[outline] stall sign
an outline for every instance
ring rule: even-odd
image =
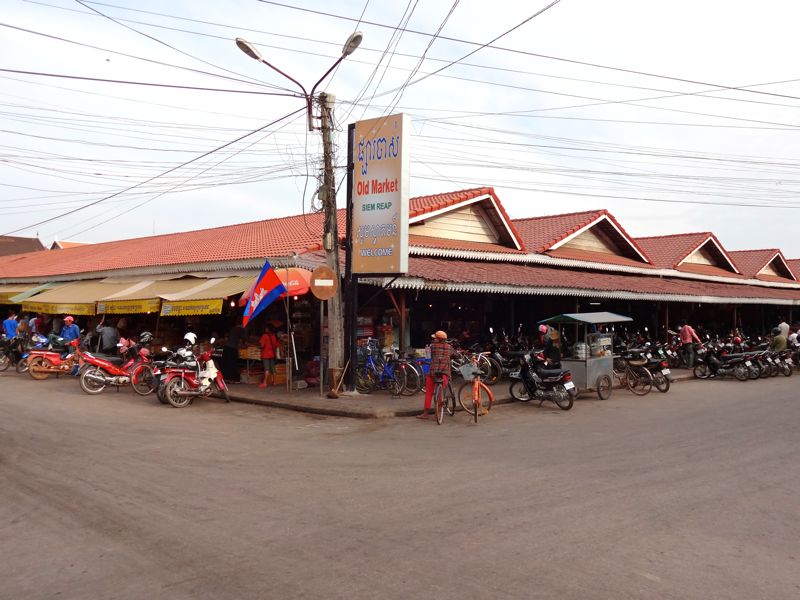
[[[157,298],[153,299],[132,300],[124,301],[106,301],[97,303],[97,314],[138,314],[158,312],[161,306],[161,300]]]
[[[358,274],[400,274],[408,271],[408,248],[410,157],[408,142],[410,135],[410,120],[404,113],[362,121],[355,123],[353,187],[351,211],[352,215],[351,245],[352,272]]]
[[[95,303],[51,303],[29,302],[23,302],[22,307],[22,312],[32,312],[57,315],[55,314],[95,315]]]
[[[219,299],[196,300],[191,300],[170,302],[164,301],[161,306],[160,316],[181,316],[221,314],[223,301],[220,297]]]

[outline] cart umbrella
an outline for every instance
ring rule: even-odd
[[[554,325],[561,324],[592,324],[597,325],[624,322],[632,322],[633,318],[609,312],[588,312],[586,313],[567,313],[555,316],[539,321],[540,324]]]

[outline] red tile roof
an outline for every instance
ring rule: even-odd
[[[594,272],[583,270],[555,268],[543,266],[502,263],[472,262],[433,258],[410,257],[408,276],[436,282],[453,283],[484,283],[508,286],[541,287],[550,287],[586,290],[595,290],[599,292],[619,291],[650,294],[661,294],[695,296],[738,297],[789,300],[800,300],[800,289],[767,288],[757,286],[666,278],[641,275],[628,275]]]
[[[154,266],[250,259],[285,256],[302,249],[319,247],[322,233],[322,214],[312,213],[208,229],[78,246],[54,252],[36,252],[0,258],[0,277],[8,278],[27,277],[41,277]],[[344,209],[338,215],[339,232],[342,237],[345,232]]]
[[[526,247],[530,251],[540,253],[548,252],[555,245],[603,216],[608,218],[622,234],[625,239],[650,263],[649,256],[624,229],[614,217],[605,209],[521,219],[515,219],[514,223],[521,235]],[[601,255],[607,257],[603,262],[617,262],[614,258],[607,255]],[[640,266],[644,263],[635,260],[630,262]],[[560,247],[557,251],[562,251]]]
[[[629,258],[628,257],[579,249],[561,247],[555,250],[548,251],[546,255],[556,258],[561,258],[606,264],[610,264],[628,266],[643,268],[654,268],[653,265]]]
[[[709,232],[691,233],[635,238],[637,243],[646,251],[656,266],[660,268],[674,268],[712,234]]]
[[[774,257],[783,259],[783,255],[779,249],[758,249],[756,250],[749,250],[731,251],[729,254],[743,275],[750,278],[757,278],[769,281],[795,281],[790,278],[781,278],[777,279],[773,276],[761,275],[759,277],[758,272],[768,265]]]
[[[524,251],[519,250],[498,244],[473,242],[417,235],[410,233],[409,238],[409,244],[413,246],[438,249],[474,251],[481,252],[493,252],[509,254],[525,254]]]
[[[46,250],[46,248],[38,238],[29,238],[13,236],[0,236],[0,256],[4,256],[30,252],[36,252]]]
[[[685,263],[682,265],[678,265],[675,270],[682,272],[698,274],[703,275],[722,276],[722,277],[744,279],[743,275],[711,265],[689,263]]]
[[[89,243],[81,242],[65,241],[61,241],[55,240],[49,249],[60,249],[69,248],[86,245]]]

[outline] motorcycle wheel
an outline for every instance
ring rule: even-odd
[[[29,366],[29,362],[27,358],[21,358],[17,363],[15,368],[18,374],[22,374],[28,372]]]
[[[747,381],[749,378],[749,371],[746,365],[741,363],[734,366],[733,373],[736,379],[740,381]]]
[[[512,398],[518,401],[527,402],[531,400],[531,398],[523,381],[517,380],[511,383],[509,388],[509,392]]]
[[[598,398],[602,400],[606,400],[611,397],[612,391],[612,382],[611,377],[607,375],[599,376],[596,383],[596,387]]]
[[[760,378],[760,367],[756,364],[751,365],[753,366],[748,367],[748,375],[750,380],[756,380]]]
[[[156,395],[160,403],[165,405],[169,404],[166,395],[166,390],[167,384],[162,381],[158,387],[156,391]]]
[[[659,392],[663,393],[667,393],[670,388],[670,383],[669,378],[659,371],[653,374],[653,384]]]
[[[554,402],[561,410],[566,411],[570,410],[573,406],[574,397],[572,393],[568,392],[563,385],[556,385],[552,390],[559,395],[554,398]]]
[[[148,395],[155,390],[154,381],[153,370],[151,366],[145,363],[142,363],[134,368],[130,375],[131,385],[136,393],[142,396]]]
[[[705,363],[700,363],[694,366],[693,372],[694,376],[699,379],[705,379],[709,377],[710,371],[708,367]]]
[[[229,391],[228,390],[227,385],[223,384],[222,386],[215,382],[215,384],[217,388],[222,394],[226,403],[229,403],[230,401]]]
[[[791,366],[785,363],[782,363],[780,367],[781,373],[783,375],[786,377],[790,377],[793,373],[793,370]]]
[[[0,355],[0,372],[6,371],[9,367],[11,363],[10,357],[3,351]]]
[[[167,400],[173,407],[180,408],[188,406],[191,402],[193,396],[185,395],[178,395],[178,391],[187,391],[187,387],[184,380],[180,378],[175,378],[168,383],[165,393]]]
[[[98,381],[95,378],[105,379],[105,374],[101,369],[94,367],[85,370],[82,374],[79,381],[81,389],[87,394],[94,395],[101,393],[105,389],[106,385],[104,382]]]
[[[781,369],[780,365],[776,364],[777,363],[773,363],[769,366],[771,367],[770,376],[771,377],[775,377],[780,373]]]
[[[50,373],[38,370],[44,368],[52,366],[50,362],[40,356],[36,356],[28,362],[28,369],[29,375],[36,380],[46,380],[49,376]]]

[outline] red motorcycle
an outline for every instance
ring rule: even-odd
[[[213,349],[210,347],[193,360],[188,360],[179,366],[169,367],[162,373],[161,379],[165,397],[172,406],[181,408],[187,406],[197,397],[209,397],[215,389],[222,394],[226,402],[230,401],[228,389],[222,374],[216,367],[211,357]],[[215,341],[212,337],[210,345]]]
[[[108,386],[114,386],[118,389],[123,386],[131,385],[137,394],[145,396],[153,391],[153,371],[148,349],[137,344],[126,348],[126,352],[129,357],[123,356],[116,357],[94,355],[90,353],[83,353],[82,358],[83,365],[80,371],[80,386],[86,394],[99,394]]]
[[[76,339],[66,344],[65,352],[71,348],[75,351],[64,355],[64,351],[56,350],[32,350],[29,354],[27,359],[28,371],[31,377],[36,380],[43,380],[49,378],[50,374],[58,375],[71,373],[78,363],[83,354],[79,349],[80,340]]]

